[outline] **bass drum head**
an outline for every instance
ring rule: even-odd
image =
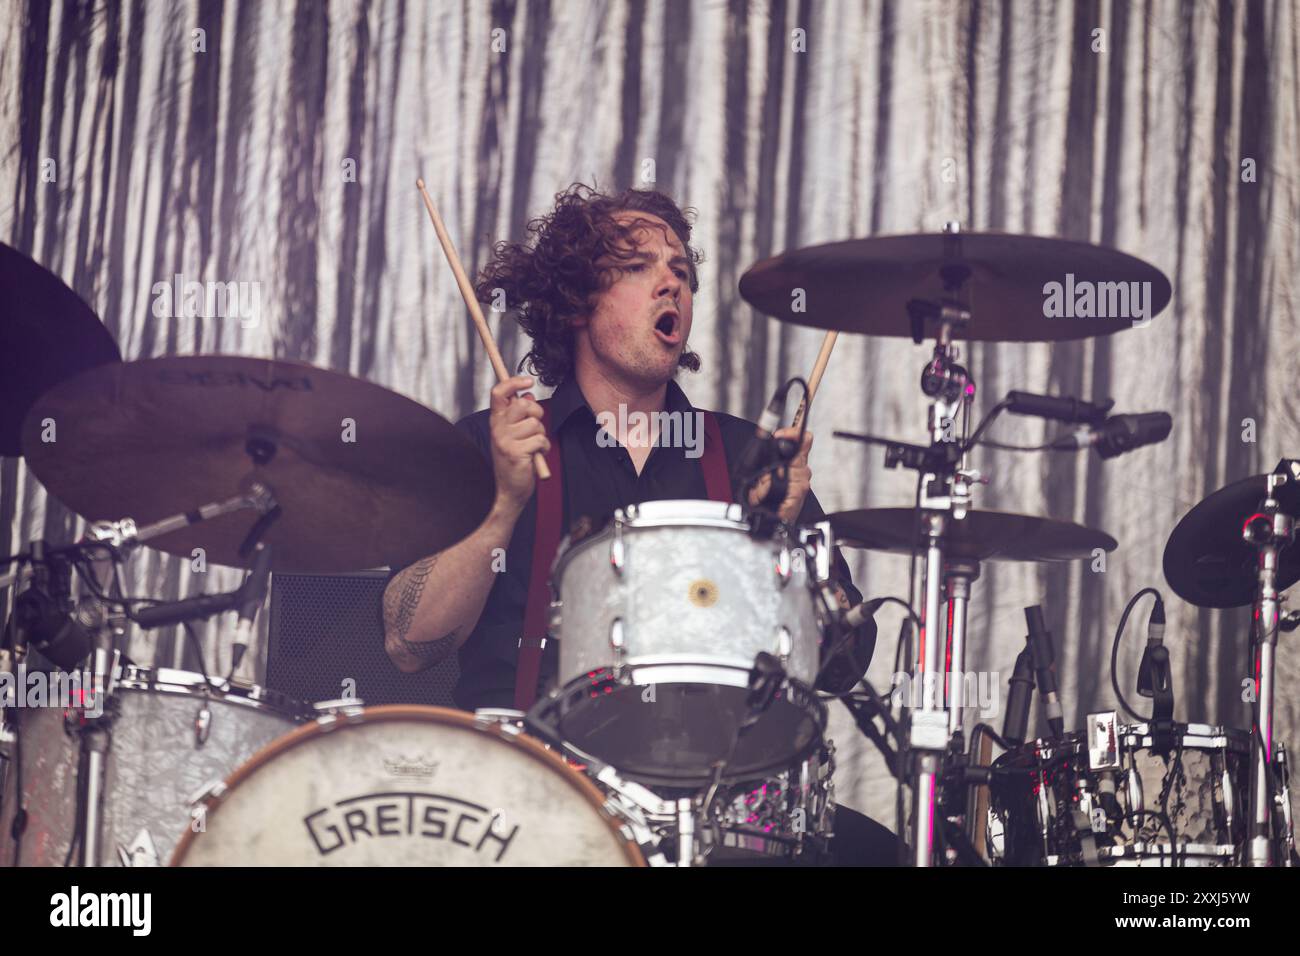
[[[481,721],[461,711],[421,706],[383,706],[328,717],[290,733],[262,750],[231,776],[224,793],[199,814],[176,848],[171,865],[334,866],[645,866],[641,853],[608,811],[597,788],[536,741],[498,723]]]

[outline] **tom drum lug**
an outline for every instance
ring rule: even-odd
[[[626,560],[624,538],[623,540],[624,521],[620,514],[615,515],[609,558],[611,567],[617,576],[622,576]]]
[[[614,618],[610,625],[609,644],[614,656],[613,670],[615,679],[621,678],[624,663],[624,659],[626,652],[625,631],[622,618]]]

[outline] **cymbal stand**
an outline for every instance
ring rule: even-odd
[[[952,431],[959,412],[966,410],[968,386],[973,397],[967,370],[957,364],[952,332],[969,322],[970,312],[955,304],[912,303],[909,307],[915,339],[925,318],[938,318],[939,325],[934,352],[921,377],[921,389],[931,400],[928,410],[931,451],[920,464],[919,516],[924,543],[924,569],[918,595],[912,595],[921,608],[921,634],[911,685],[922,689],[919,709],[912,700],[904,703],[913,809],[911,847],[913,865],[925,867],[937,864],[935,832],[940,772],[950,739],[948,704],[938,682],[943,679],[943,647],[942,588],[945,571],[945,540],[950,521],[964,519],[970,500],[970,480],[958,466],[962,446]],[[965,277],[965,269],[944,276],[945,286],[954,291]],[[891,456],[887,451],[886,466],[891,466]],[[964,639],[964,614],[960,630]]]
[[[1291,480],[1289,474],[1276,472],[1267,476],[1266,498],[1243,526],[1242,536],[1258,553],[1258,587],[1254,608],[1252,642],[1257,684],[1256,716],[1251,737],[1251,764],[1247,843],[1244,864],[1262,868],[1273,865],[1272,826],[1273,799],[1269,769],[1274,762],[1273,731],[1275,672],[1275,655],[1278,637],[1280,602],[1276,584],[1279,555],[1295,538],[1294,518],[1277,501],[1276,489]]]
[[[81,552],[93,552],[104,547],[129,550],[149,540],[181,529],[196,523],[238,511],[252,509],[264,515],[275,507],[275,501],[270,489],[260,482],[253,481],[248,491],[223,500],[203,505],[193,511],[176,514],[140,527],[130,517],[112,521],[104,520],[92,522],[87,526],[86,540],[50,553],[69,554]],[[0,575],[0,590],[16,583],[29,574],[31,569],[24,567],[22,572],[13,571]],[[10,562],[25,560],[25,556],[14,556]]]

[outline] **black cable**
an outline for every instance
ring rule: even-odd
[[[224,688],[211,680],[204,661],[202,644],[190,621],[184,621],[180,623],[197,658],[199,671],[203,679],[205,686],[219,693],[224,693]]]
[[[1024,452],[1036,452],[1052,450],[1052,443],[1048,443],[1034,446],[1028,445],[1016,445],[986,440],[981,443],[981,447],[1005,451]]]
[[[14,738],[13,752],[15,812],[11,822],[9,836],[13,843],[12,866],[16,868],[20,863],[22,840],[26,828],[27,818],[23,781],[22,740],[20,722],[21,708],[16,707],[0,709],[0,721],[9,720]],[[14,580],[11,586],[14,599],[14,612],[9,615],[5,623],[3,639],[0,643],[0,650],[7,649],[13,654],[16,632],[17,589],[22,577],[23,567],[29,563],[29,555],[16,556],[17,562]],[[4,794],[0,791],[0,806],[3,806]]]
[[[1140,716],[1128,703],[1120,687],[1118,679],[1118,654],[1120,642],[1124,633],[1128,618],[1137,602],[1148,593],[1154,596],[1157,601],[1163,601],[1161,593],[1154,587],[1145,587],[1131,597],[1122,614],[1116,631],[1111,654],[1111,678],[1113,690],[1122,709],[1136,721],[1147,722],[1154,718],[1154,701],[1152,715],[1147,717]]]
[[[1176,835],[1171,822],[1167,815],[1161,812],[1146,810],[1132,810],[1125,815],[1125,820],[1130,821],[1145,817],[1152,817],[1162,823],[1170,838],[1171,858],[1174,867],[1179,866],[1178,859],[1178,852]],[[1135,837],[1140,831],[1140,827],[1134,825]]]
[[[66,867],[70,866],[74,853],[84,836],[85,808],[87,800],[87,748],[83,727],[78,740],[78,763],[76,777],[76,794],[74,802],[74,828],[62,866]]]
[[[973,448],[980,443],[982,435],[992,423],[1010,404],[1009,398],[1004,398],[991,409],[980,422],[974,432],[966,441],[963,446],[963,454]]]
[[[986,736],[1005,751],[1010,752],[1018,748],[1012,746],[1006,741],[988,724],[980,722],[975,724],[972,728],[972,734],[977,731],[981,731]]]

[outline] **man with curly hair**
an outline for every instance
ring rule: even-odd
[[[532,345],[522,365],[553,389],[546,428],[543,409],[532,393],[533,377],[519,374],[493,387],[490,406],[457,423],[493,463],[497,498],[485,522],[469,537],[394,574],[384,594],[385,649],[401,671],[419,671],[458,651],[461,674],[454,697],[461,708],[526,707],[556,675],[559,654],[553,640],[536,649],[531,672],[521,645],[538,541],[539,498],[532,459],[558,443],[563,514],[554,516],[563,534],[585,520],[601,522],[618,507],[650,500],[709,498],[710,486],[699,445],[709,440],[660,442],[659,426],[668,412],[681,422],[699,414],[674,379],[679,369],[699,370],[700,358],[688,349],[701,254],[691,246],[691,224],[675,203],[661,192],[631,189],[609,197],[579,184],[558,195],[552,213],[529,224],[526,243],[499,243],[475,285],[479,301],[491,302],[501,289]],[[813,435],[808,432],[790,466],[787,492],[776,511],[788,523],[814,522],[825,514],[811,492],[808,457]],[[726,462],[736,463],[756,433],[753,422],[713,412]],[[836,681],[847,690],[865,670],[875,644],[875,625],[864,625]],[[860,600],[841,556],[835,555],[842,604]],[[776,435],[796,439],[798,432],[787,427]]]

